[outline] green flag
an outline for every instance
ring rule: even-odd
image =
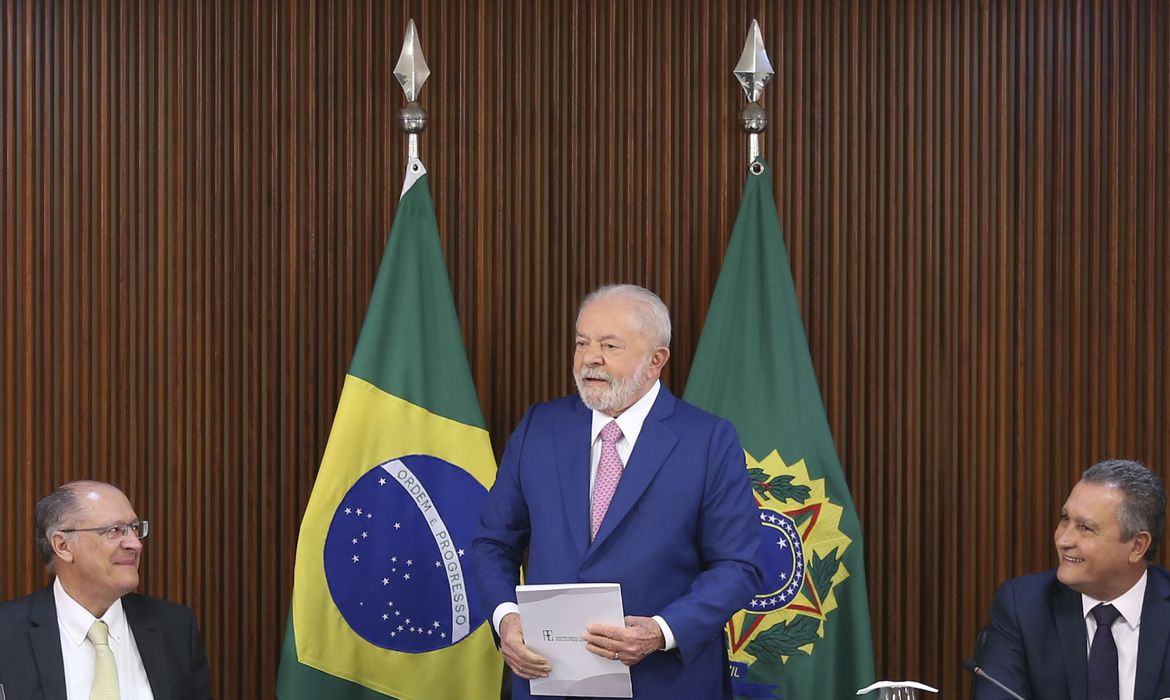
[[[293,592],[278,679],[278,696],[285,700],[312,699],[350,700],[394,697],[403,700],[498,699],[502,663],[472,581],[471,546],[479,513],[497,469],[469,369],[439,239],[425,168],[415,159],[408,165],[406,181],[359,339],[345,382],[321,466],[301,525],[296,556]]]
[[[749,605],[730,619],[726,629],[736,698],[847,698],[874,680],[873,659],[860,525],[836,453],[813,368],[778,219],[769,168],[758,160],[747,177],[741,206],[701,336],[685,394],[687,400],[734,423],[740,435],[759,510],[760,540],[759,557],[766,583]]]

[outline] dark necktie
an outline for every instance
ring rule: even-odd
[[[1112,631],[1112,625],[1121,614],[1113,605],[1099,604],[1090,611],[1096,621],[1097,625],[1090,649],[1088,667],[1088,700],[1119,700],[1118,653]]]

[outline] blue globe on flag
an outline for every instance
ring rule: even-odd
[[[409,653],[428,652],[458,643],[484,622],[471,579],[471,544],[487,491],[476,479],[459,467],[429,455],[410,455],[387,461],[369,470],[352,485],[335,512],[324,545],[324,567],[330,594],[346,622],[360,637],[382,648]]]
[[[803,543],[795,524],[789,516],[766,508],[760,508],[760,542],[757,557],[764,574],[762,586],[746,609],[752,612],[770,612],[784,608],[793,601],[804,585],[806,572]]]

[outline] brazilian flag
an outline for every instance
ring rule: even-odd
[[[301,525],[296,556],[293,591],[278,680],[278,696],[286,700],[328,698],[338,700],[393,697],[402,700],[461,700],[499,697],[502,663],[472,580],[471,545],[480,510],[497,469],[469,369],[439,238],[425,167],[417,159],[408,164],[404,188],[354,355],[345,382],[321,466]]]
[[[748,173],[741,206],[696,352],[685,395],[687,401],[734,422],[742,442],[758,508],[760,541],[757,555],[766,580],[751,602],[728,622],[726,632],[736,698],[845,698],[873,682],[874,668],[860,524],[836,453],[812,364],[779,223],[769,168],[758,159]]]

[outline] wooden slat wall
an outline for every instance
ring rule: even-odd
[[[415,16],[433,75],[421,98],[432,119],[422,142],[470,360],[497,451],[527,404],[569,391],[569,332],[577,297],[603,281],[632,280],[658,289],[675,313],[676,339],[667,381],[681,392],[738,204],[747,146],[735,123],[743,100],[730,74],[751,16],[759,17],[777,73],[763,100],[773,122],[763,140],[827,409],[864,524],[878,668],[884,677],[915,677],[965,697],[968,683],[958,670],[999,580],[1052,565],[1050,530],[1077,471],[1106,455],[1139,458],[1170,477],[1170,284],[1170,3],[1158,0],[667,2],[86,2],[0,1],[0,470],[0,597],[23,595],[46,582],[32,551],[32,503],[59,481],[90,475],[120,483],[158,528],[148,544],[143,589],[194,606],[206,632],[218,697],[271,697],[290,588],[295,540],[400,188],[406,146],[393,121],[402,97],[391,75],[407,17]]]

